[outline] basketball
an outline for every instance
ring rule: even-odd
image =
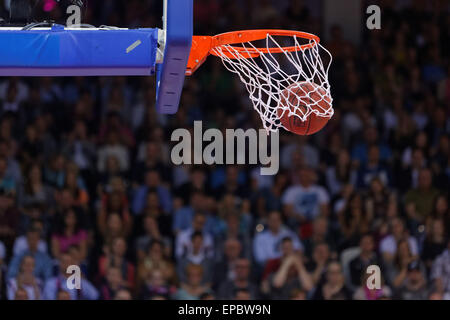
[[[299,135],[311,135],[317,133],[327,124],[331,117],[332,116],[322,117],[313,112],[307,117],[306,121],[302,121],[297,115],[301,116],[307,112],[309,106],[312,110],[316,110],[322,113],[331,108],[331,100],[324,89],[313,83],[305,82],[292,83],[288,88],[283,90],[281,94],[280,107],[277,112],[280,119],[281,124],[289,131]],[[289,107],[292,113],[290,114],[286,108]],[[293,109],[298,105],[298,109]]]

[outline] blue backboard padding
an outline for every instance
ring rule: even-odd
[[[173,114],[177,112],[184,83],[186,69],[192,44],[193,30],[193,4],[192,0],[168,0],[167,7],[167,18],[166,45],[164,55],[164,62],[157,66],[157,99],[156,106],[159,113],[166,114]]]
[[[153,75],[155,71],[158,29],[104,30],[64,30],[60,25],[51,29],[45,30],[0,30],[0,76],[82,76],[123,75]]]

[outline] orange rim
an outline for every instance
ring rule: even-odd
[[[214,49],[222,46],[229,45],[234,52],[238,52],[244,55],[244,57],[249,54],[253,57],[258,56],[262,53],[266,54],[269,53],[276,53],[291,52],[309,49],[320,43],[320,39],[318,36],[305,32],[284,30],[268,29],[261,30],[249,30],[229,32],[217,35],[212,38],[213,46],[211,54],[219,56]],[[300,46],[265,48],[248,48],[233,46],[231,45],[236,44],[243,43],[266,39],[267,35],[276,36],[285,36],[296,37],[309,40],[313,40],[314,42],[305,44]],[[235,58],[231,52],[229,57],[226,52],[221,52],[221,54],[225,54],[230,58]]]
[[[321,42],[318,36],[305,32],[284,30],[268,29],[260,30],[246,30],[223,33],[215,36],[194,36],[192,40],[192,46],[186,72],[186,75],[192,75],[206,59],[211,54],[220,57],[226,57],[230,59],[249,58],[255,58],[262,54],[301,51],[309,49]],[[266,39],[267,35],[276,36],[295,37],[314,41],[309,43],[297,46],[266,48],[240,47],[235,45],[254,41]],[[219,52],[218,48],[224,49]],[[240,56],[236,56],[237,52]]]

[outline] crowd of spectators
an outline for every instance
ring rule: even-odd
[[[382,1],[382,29],[369,31],[362,24],[363,42],[359,47],[346,40],[339,26],[334,26],[324,44],[334,56],[330,77],[336,114],[322,132],[308,138],[281,132],[280,171],[276,176],[260,176],[258,166],[175,166],[170,162],[171,134],[176,128],[192,128],[194,120],[203,120],[205,126],[219,128],[261,128],[261,123],[238,79],[223,68],[219,59],[211,58],[194,77],[188,78],[178,114],[171,116],[158,115],[154,107],[155,79],[148,77],[0,79],[0,299],[363,299],[450,299],[450,220],[449,197],[450,165],[450,14],[448,1],[414,1],[406,7],[396,8],[396,1]],[[301,0],[281,1],[195,0],[196,34],[213,34],[228,30],[274,27],[323,34],[321,19],[313,15]],[[88,22],[127,27],[160,25],[161,0],[91,1],[85,16]],[[382,275],[381,289],[368,289],[366,267],[378,264]],[[81,290],[67,289],[68,266],[77,265],[82,270]],[[51,13],[55,18],[62,15],[57,5]]]

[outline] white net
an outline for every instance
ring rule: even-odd
[[[257,48],[254,43],[248,42],[237,45],[224,45],[214,48],[214,53],[220,57],[228,70],[238,75],[245,85],[254,108],[258,112],[267,131],[277,131],[282,127],[287,130],[280,119],[282,115],[298,117],[303,123],[313,112],[318,116],[331,118],[334,113],[328,78],[328,73],[332,60],[330,52],[314,40],[299,39],[296,35],[283,40],[290,41],[289,47],[295,46],[296,50],[292,51],[285,50],[286,44],[282,45],[272,37],[269,33],[264,41],[267,48],[275,48],[282,53],[266,53]],[[262,52],[257,58],[248,58],[255,51]],[[305,50],[305,41],[310,45]],[[296,96],[295,100],[290,98],[291,94]],[[322,61],[323,56],[326,66]]]

